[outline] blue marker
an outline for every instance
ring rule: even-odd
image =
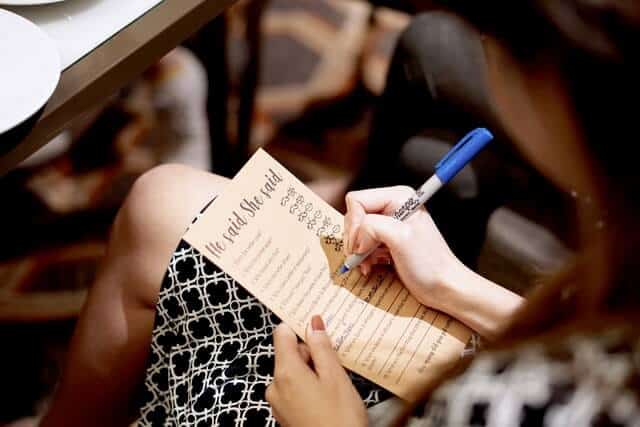
[[[459,143],[454,146],[436,166],[436,172],[425,184],[394,213],[393,217],[401,221],[403,221],[410,217],[416,210],[430,199],[439,189],[453,178],[493,139],[493,135],[485,128],[478,128],[466,135]],[[368,252],[361,254],[353,254],[347,258],[343,265],[338,269],[337,274],[341,275],[357,267],[378,248],[375,247]]]

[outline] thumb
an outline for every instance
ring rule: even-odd
[[[337,370],[344,371],[341,365],[337,354],[333,348],[330,338],[326,331],[325,325],[320,315],[312,316],[309,329],[307,327],[306,340],[307,344],[316,372],[319,377],[328,376],[334,376]]]
[[[409,225],[389,216],[379,215],[367,215],[359,228],[358,245],[355,252],[360,254],[365,253],[380,244],[385,244],[392,254],[398,254],[403,250],[405,242],[410,233],[410,229]]]

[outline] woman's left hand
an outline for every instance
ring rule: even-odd
[[[272,408],[274,417],[284,427],[344,426],[355,427],[367,425],[367,416],[365,406],[345,370],[342,366],[326,332],[324,324],[320,316],[314,316],[306,335],[306,344],[299,344],[293,330],[284,324],[279,325],[274,332],[275,359],[274,380],[266,391],[266,398]]]

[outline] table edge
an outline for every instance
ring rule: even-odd
[[[76,118],[102,102],[148,68],[163,56],[237,1],[235,0],[164,0],[63,72],[57,88],[39,120],[29,135],[7,154],[0,156],[0,177],[4,175],[66,128]]]

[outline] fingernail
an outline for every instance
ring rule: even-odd
[[[319,315],[314,315],[311,320],[311,327],[313,332],[324,332],[325,330],[325,325],[323,320],[321,316]]]

